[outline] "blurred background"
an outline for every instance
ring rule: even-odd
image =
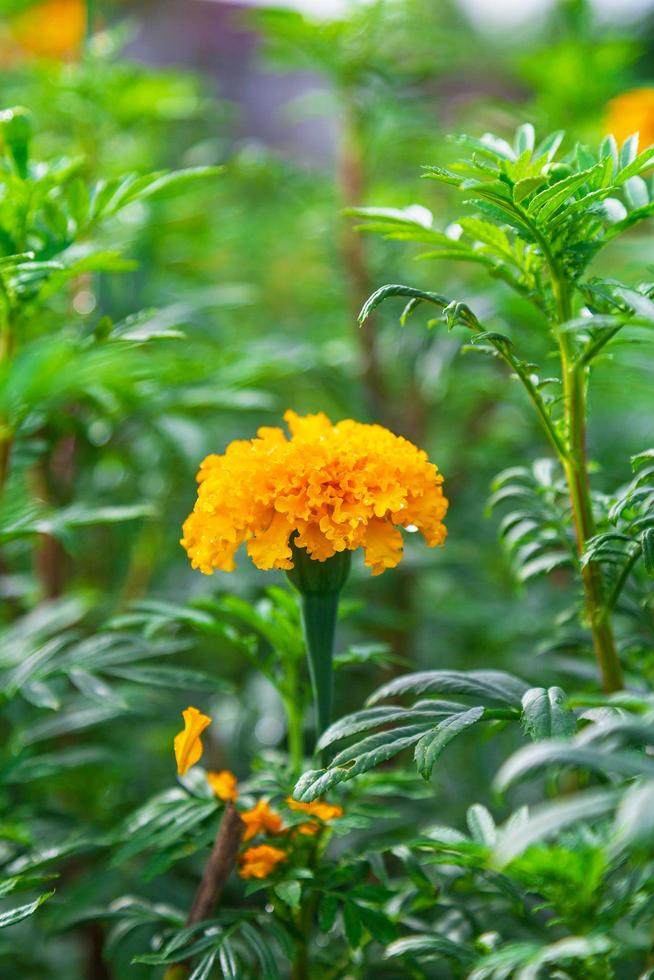
[[[507,466],[535,461],[547,451],[522,393],[496,361],[461,349],[461,339],[419,314],[403,329],[390,302],[360,331],[355,316],[370,291],[394,280],[429,288],[469,303],[485,322],[516,339],[523,355],[538,360],[548,344],[534,310],[473,268],[415,260],[416,247],[366,236],[343,211],[357,205],[428,207],[445,229],[461,207],[440,185],[420,179],[423,164],[447,165],[457,151],[445,138],[451,132],[510,134],[525,120],[541,134],[565,128],[568,148],[628,124],[610,103],[627,90],[654,87],[654,3],[647,0],[368,0],[298,0],[285,6],[213,0],[169,0],[143,3],[3,0],[0,48],[3,106],[24,105],[34,117],[33,159],[80,158],[86,180],[171,167],[222,165],[220,177],[168,198],[129,206],[100,236],[136,263],[131,270],[81,277],[52,303],[38,330],[84,334],[106,317],[119,321],[145,308],[162,328],[183,329],[184,341],[162,341],[106,398],[63,405],[39,432],[46,449],[18,491],[56,508],[87,501],[104,506],[141,505],[147,510],[128,522],[89,524],[8,542],[0,578],[6,628],[30,609],[68,609],[63,626],[93,631],[152,601],[181,604],[224,591],[257,600],[273,580],[242,557],[235,575],[193,573],[179,544],[181,523],[194,504],[196,468],[204,456],[281,419],[285,409],[381,422],[425,448],[444,474],[450,505],[448,543],[435,553],[409,541],[401,568],[374,580],[357,564],[348,592],[339,646],[354,651],[337,679],[336,712],[352,710],[401,663],[404,667],[507,668],[539,684],[594,670],[542,645],[571,596],[567,574],[528,584],[517,581],[497,541],[498,518],[486,508],[493,477]],[[217,720],[209,740],[209,765],[247,774],[252,756],[284,744],[283,714],[274,691],[233,643],[217,635],[193,640],[180,662],[210,668],[233,686],[216,696],[157,691],[104,727],[75,734],[110,749],[101,767],[88,766],[20,785],[20,798],[41,808],[30,834],[54,827],[61,838],[80,822],[105,830],[173,779],[171,744],[182,707],[199,701]],[[654,364],[629,347],[597,368],[590,442],[599,489],[609,489],[629,479],[629,456],[652,443]],[[102,932],[75,929],[62,937],[26,923],[20,977],[98,978],[151,975],[128,967],[130,948],[102,961]],[[194,874],[177,870],[146,884],[138,860],[95,873],[101,858],[75,859],[65,874],[67,891],[44,917],[53,929],[77,905],[101,905],[135,889],[161,900],[193,893]],[[451,751],[411,818],[456,822],[505,751],[499,739],[481,753],[463,738]],[[649,227],[602,257],[627,282],[638,282],[654,259]],[[642,145],[654,139],[654,98],[649,117],[640,121]],[[11,789],[4,803],[18,807]]]

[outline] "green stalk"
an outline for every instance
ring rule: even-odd
[[[94,32],[96,15],[96,0],[86,0],[86,34],[85,43],[87,48],[91,45]]]
[[[293,662],[286,665],[288,677],[288,683],[285,689],[289,692],[283,696],[283,700],[286,717],[288,746],[291,772],[296,779],[302,773],[304,754],[303,723],[303,700],[299,682],[297,664]]]
[[[339,599],[339,592],[302,594],[302,617],[310,675],[314,696],[318,735],[322,734],[331,722],[333,694],[333,651]]]
[[[312,558],[304,548],[298,548],[292,540],[293,568],[287,572],[288,578],[300,593],[303,629],[316,713],[316,725],[318,738],[331,723],[333,684],[333,650],[340,592],[348,577],[351,561],[351,552],[347,550],[335,553],[331,558],[321,562]]]
[[[562,371],[566,436],[566,453],[562,460],[568,485],[579,557],[583,555],[587,541],[594,535],[595,527],[589,478],[586,445],[587,379],[588,367],[582,362],[576,361],[570,339],[564,331],[559,331],[559,347]],[[587,620],[592,636],[595,655],[601,672],[603,689],[608,693],[622,689],[624,685],[622,669],[613,634],[610,605],[606,600],[600,565],[591,561],[581,569]],[[564,279],[554,267],[552,280],[560,324],[570,320],[572,314],[570,294]]]

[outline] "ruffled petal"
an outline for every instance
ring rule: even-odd
[[[363,542],[366,566],[371,567],[373,576],[381,574],[385,569],[395,567],[401,560],[403,552],[403,542],[401,533],[391,524],[387,521],[375,518],[368,522]]]
[[[292,567],[289,540],[293,528],[284,515],[276,512],[266,530],[256,533],[255,537],[248,542],[247,551],[255,566],[264,570],[275,568],[287,569]]]

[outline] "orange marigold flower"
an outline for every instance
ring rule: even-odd
[[[87,11],[84,0],[47,0],[44,2],[31,6],[11,19],[10,29],[13,36],[23,50],[41,57],[60,59],[68,59],[78,55],[85,34]]]
[[[242,820],[246,826],[243,836],[243,841],[248,841],[260,833],[278,834],[283,833],[284,829],[283,823],[281,817],[269,807],[268,803],[264,801],[259,801],[253,808],[240,814]]]
[[[219,771],[207,771],[207,780],[211,788],[217,797],[225,802],[230,801],[235,801],[238,797],[237,779],[233,773],[228,770],[223,770]]]
[[[200,736],[212,721],[210,717],[201,713],[197,708],[190,706],[182,712],[184,721],[184,729],[175,736],[174,743],[174,748],[177,765],[178,774],[183,776],[191,766],[197,763],[203,753],[203,747]]]
[[[654,143],[654,87],[644,87],[627,91],[612,99],[608,104],[604,130],[614,135],[618,143],[623,143],[631,134],[639,133],[640,150],[645,149]]]
[[[199,490],[195,508],[185,522],[181,541],[194,567],[209,575],[216,569],[233,571],[235,552],[244,541],[253,563],[260,569],[293,569],[290,537],[314,559],[324,562],[338,552],[364,547],[365,562],[376,576],[402,559],[402,538],[398,526],[420,530],[429,546],[443,545],[447,530],[442,523],[448,504],[442,492],[442,477],[423,451],[381,426],[346,420],[334,424],[322,413],[300,417],[289,410],[284,416],[291,433],[290,440],[280,428],[261,427],[255,439],[231,442],[223,455],[210,455],[202,462],[198,475]]]
[[[291,797],[287,797],[286,802],[291,810],[306,813],[317,818],[322,821],[327,822],[343,815],[343,808],[337,805],[332,805],[325,802],[317,801],[306,803],[298,802]]]
[[[287,859],[286,853],[280,849],[267,845],[260,845],[248,849],[243,853],[239,870],[239,876],[245,879],[252,878],[262,879],[268,877],[275,869],[277,865]]]
[[[315,836],[321,829],[321,825],[316,821],[309,821],[309,822],[298,825],[297,830],[300,834],[311,836]]]

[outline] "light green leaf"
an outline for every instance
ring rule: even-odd
[[[566,695],[560,687],[550,687],[549,689],[541,688],[533,688],[526,692],[522,700],[523,715],[521,720],[525,732],[535,741],[556,737],[563,738],[574,735],[576,728],[576,717],[566,703]]]

